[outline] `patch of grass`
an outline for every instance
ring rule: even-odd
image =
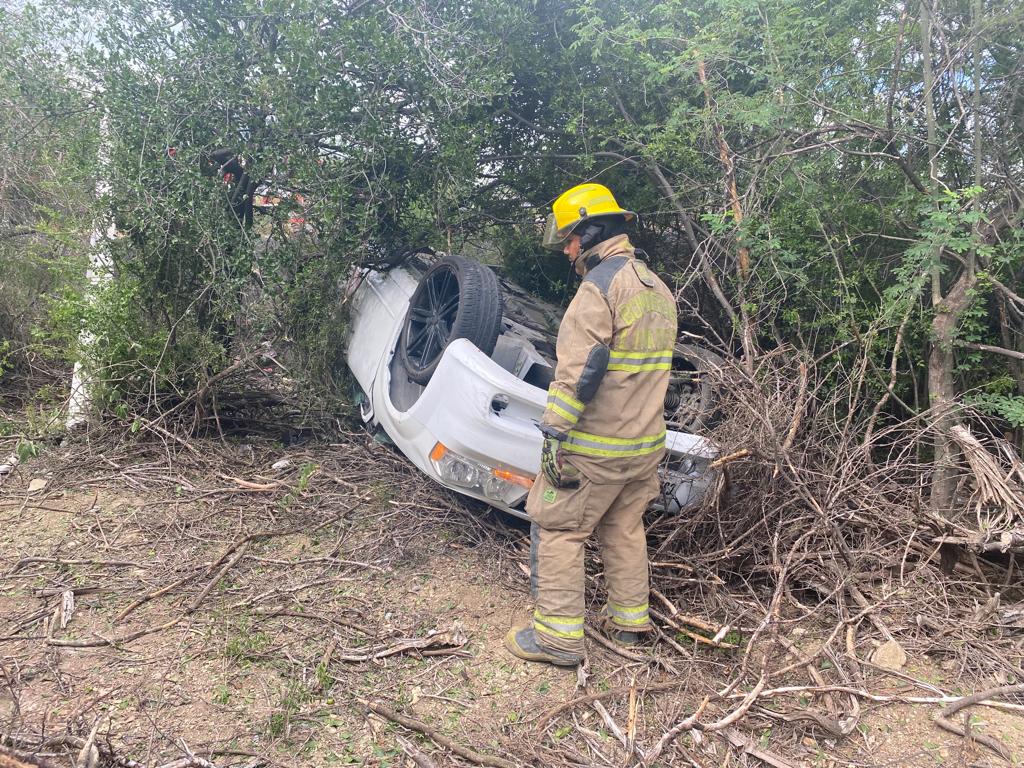
[[[305,462],[300,469],[298,478],[295,485],[289,493],[276,504],[282,510],[287,508],[297,500],[308,488],[312,478],[319,466],[312,462]]]
[[[290,681],[283,693],[274,711],[270,716],[266,735],[273,739],[287,737],[292,719],[313,697],[312,693],[307,687],[296,681]]]
[[[39,447],[34,441],[24,439],[19,441],[15,449],[15,453],[20,463],[25,463],[39,455]]]
[[[388,766],[397,765],[402,763],[404,754],[400,748],[396,747],[387,747],[376,745],[372,749],[373,756],[379,760],[381,766]],[[398,762],[393,762],[397,758]]]
[[[315,668],[314,674],[318,688],[324,692],[330,691],[334,684],[334,679],[330,674],[327,665],[320,661]]]
[[[392,483],[373,483],[366,489],[378,505],[382,506],[394,500],[398,490]]]
[[[228,659],[240,665],[257,661],[260,655],[269,647],[271,640],[270,636],[263,632],[252,632],[248,622],[243,621],[235,629],[235,633],[226,640],[224,653]]]
[[[230,701],[232,692],[229,686],[221,684],[216,687],[213,700],[216,704],[223,705],[227,705]]]

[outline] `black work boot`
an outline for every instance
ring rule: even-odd
[[[650,631],[650,625],[645,625],[644,631],[636,631],[622,627],[613,622],[610,617],[604,616],[602,623],[602,631],[607,637],[617,644],[626,647],[631,647],[639,644],[643,635]]]
[[[607,636],[616,643],[623,646],[630,647],[639,644],[641,635],[638,633],[623,629],[617,629],[610,625],[605,629]]]
[[[538,643],[532,626],[528,625],[511,629],[505,637],[505,647],[512,654],[525,660],[548,663],[558,666],[570,667],[579,665],[583,660],[581,654],[547,648]]]

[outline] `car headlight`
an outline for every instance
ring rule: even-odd
[[[430,455],[431,461],[442,480],[455,486],[480,493],[490,499],[511,506],[524,497],[532,485],[533,478],[511,471],[490,467],[453,451],[438,441]]]

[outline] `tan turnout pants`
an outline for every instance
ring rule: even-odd
[[[526,509],[531,518],[531,586],[536,605],[533,618],[535,636],[539,643],[550,648],[579,653],[583,652],[584,602],[584,543],[592,533],[597,532],[609,598],[605,613],[613,624],[623,629],[641,632],[650,630],[648,610],[649,586],[646,536],[641,516],[661,489],[656,472],[647,477],[622,484],[596,484],[582,477],[580,487],[572,489],[554,488],[542,473],[537,478],[528,497]]]

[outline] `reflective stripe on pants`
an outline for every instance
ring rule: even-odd
[[[628,606],[619,604],[609,599],[605,610],[606,614],[614,624],[626,627],[639,627],[649,625],[649,606],[647,601],[638,605]]]
[[[563,639],[571,642],[577,640],[582,643],[584,632],[584,620],[582,614],[578,616],[552,616],[542,613],[539,609],[534,611],[533,625],[536,632],[559,639]]]

